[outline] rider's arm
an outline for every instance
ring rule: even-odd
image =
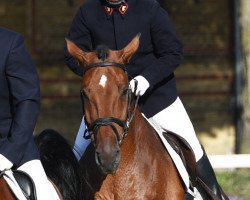
[[[38,116],[40,108],[40,96],[39,79],[35,67],[27,50],[24,44],[23,37],[18,34],[13,38],[12,44],[6,64],[5,71],[6,77],[9,87],[9,91],[11,102],[10,102],[12,110],[12,122],[7,138],[6,136],[4,143],[2,139],[1,147],[2,151],[2,155],[15,164],[18,165],[22,158],[28,143],[31,140],[33,140],[33,132]]]
[[[163,80],[165,78],[171,75],[180,63],[181,63],[183,55],[181,42],[178,39],[176,35],[175,30],[171,22],[167,12],[165,11],[156,1],[152,7],[154,10],[154,14],[151,21],[151,36],[154,49],[154,53],[155,57],[148,62],[146,67],[144,71],[140,74],[148,81],[151,87]]]

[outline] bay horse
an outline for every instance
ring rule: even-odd
[[[82,175],[79,164],[75,157],[71,147],[67,140],[59,133],[52,129],[46,129],[39,134],[35,139],[39,152],[41,161],[46,173],[46,174],[58,193],[60,200],[83,200],[83,186]],[[0,182],[0,200],[17,200],[17,199],[10,189],[4,178],[3,178],[1,173]]]
[[[143,116],[137,106],[138,99],[134,98],[129,85],[129,78],[124,65],[129,62],[134,53],[136,52],[139,46],[139,34],[122,50],[112,50],[105,46],[98,47],[96,51],[86,52],[79,48],[71,41],[66,39],[68,51],[83,67],[84,71],[82,82],[82,91],[84,112],[87,125],[88,125],[88,134],[84,133],[86,138],[91,138],[92,142],[80,162],[84,174],[85,184],[84,195],[86,199],[107,200],[183,200],[185,191],[182,181],[172,160],[155,131]]]
[[[2,175],[4,174],[1,174],[0,179],[0,200],[16,200],[15,196],[14,195],[10,189]]]

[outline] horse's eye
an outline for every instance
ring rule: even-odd
[[[81,94],[81,98],[84,99],[88,99],[88,97],[85,92],[86,91],[82,90],[80,92]]]

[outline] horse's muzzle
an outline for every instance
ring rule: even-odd
[[[111,153],[101,152],[96,151],[95,154],[95,159],[98,166],[101,170],[103,174],[113,174],[116,170],[117,169],[120,162],[120,149],[117,149]]]

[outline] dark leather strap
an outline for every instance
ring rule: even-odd
[[[123,69],[125,72],[125,68],[124,65],[119,63],[114,62],[110,62],[106,61],[104,62],[94,63],[89,65],[85,67],[84,66],[84,70],[83,74],[84,73],[90,69],[97,67],[112,67],[110,66],[114,67],[117,67]]]
[[[194,153],[192,149],[188,143],[184,139],[177,135],[171,132],[164,132],[163,135],[165,138],[176,152],[180,157],[181,158],[183,163],[186,168],[192,182],[195,182],[197,176],[196,173],[196,162]]]
[[[29,200],[37,200],[36,191],[34,183],[31,177],[26,173],[22,171],[18,170],[14,170],[13,173],[14,176],[22,191],[25,197]]]

